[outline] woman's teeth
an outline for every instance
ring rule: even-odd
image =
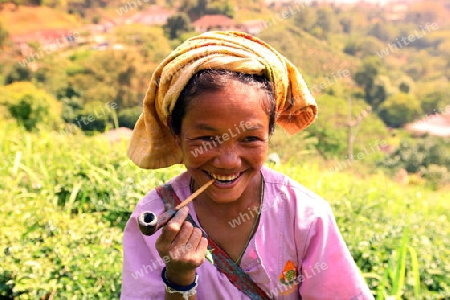
[[[218,181],[225,181],[229,182],[234,180],[238,178],[240,174],[241,173],[237,173],[232,175],[221,175],[210,173],[208,171],[208,173],[210,176]]]

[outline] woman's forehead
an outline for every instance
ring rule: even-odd
[[[238,85],[230,85],[229,87],[215,91],[208,91],[202,92],[192,98],[187,109],[187,113],[194,113],[204,114],[207,112],[218,114],[222,113],[232,115],[238,114],[253,113],[259,110],[261,111],[265,111],[263,103],[267,100],[268,97],[265,91],[253,86],[248,86],[244,84],[240,84]]]
[[[268,116],[267,112],[264,108],[262,97],[266,97],[264,92],[251,88],[246,90],[242,89],[236,90],[233,86],[228,89],[218,91],[203,93],[197,96],[190,104],[185,117],[185,123],[200,129],[210,129],[227,124],[226,126],[230,126],[249,123],[254,125],[251,127],[268,126]]]

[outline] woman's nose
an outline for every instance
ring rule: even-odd
[[[229,169],[235,169],[241,167],[241,160],[240,156],[236,150],[237,149],[229,149],[227,150],[219,151],[214,159],[213,163],[214,167],[218,168]]]

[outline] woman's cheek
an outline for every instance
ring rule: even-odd
[[[206,150],[201,147],[190,147],[186,149],[188,151],[184,151],[184,161],[185,163],[193,166],[197,165],[201,165],[203,164],[214,157],[214,151],[210,150]]]
[[[264,158],[268,150],[268,144],[264,143],[260,143],[256,145],[254,145],[251,147],[243,147],[242,151],[244,151],[249,154],[255,158]]]

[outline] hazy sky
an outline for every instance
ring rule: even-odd
[[[359,0],[327,0],[327,2],[345,3],[353,3],[361,1]],[[376,3],[380,3],[383,4],[388,2],[392,2],[396,0],[364,0],[364,2]]]
[[[354,3],[362,1],[360,0],[317,0],[320,2],[324,1],[326,2],[345,3]],[[398,1],[399,0],[364,0],[364,2],[377,3],[384,4],[386,3]],[[268,2],[278,2],[276,1],[285,2],[289,2],[289,0],[266,0],[266,4]],[[297,0],[294,2],[309,2],[310,0],[309,1],[305,0]]]

